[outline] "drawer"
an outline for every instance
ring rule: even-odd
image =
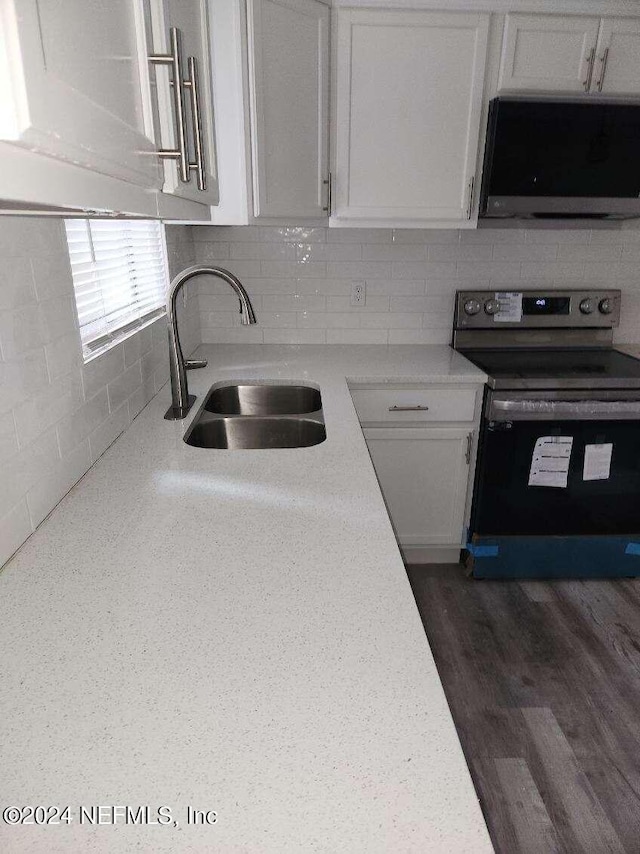
[[[404,423],[455,422],[472,422],[474,418],[476,393],[474,389],[466,388],[462,389],[430,387],[432,388],[354,389],[350,392],[361,423],[399,422]]]

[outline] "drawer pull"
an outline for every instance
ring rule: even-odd
[[[394,405],[389,407],[389,412],[417,411],[426,411],[430,408],[425,405],[421,405],[403,406]]]

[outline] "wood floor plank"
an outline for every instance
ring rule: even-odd
[[[579,844],[584,850],[612,854],[625,854],[623,846],[578,762],[551,709],[545,708],[529,708],[522,711],[545,770],[548,783],[553,788],[556,799],[564,808],[567,815],[571,817],[571,828]]]
[[[540,854],[541,850],[549,854],[557,854],[561,852],[553,825],[525,760],[521,758],[495,759],[494,763],[508,814],[508,818],[514,830],[516,849],[521,854]]]
[[[569,854],[640,854],[640,580],[524,582],[477,581],[467,577],[463,568],[447,567],[408,567],[408,574],[495,847],[499,854],[557,851]],[[539,849],[535,849],[535,823],[539,826]]]

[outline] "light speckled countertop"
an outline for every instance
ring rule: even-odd
[[[0,850],[18,852],[320,852],[483,854],[492,848],[345,381],[483,383],[484,375],[447,347],[346,347],[204,346],[209,368],[188,374],[192,391],[200,396],[216,381],[235,379],[308,380],[320,385],[327,429],[327,441],[308,449],[228,452],[191,448],[181,440],[188,423],[162,420],[170,398],[166,386],[33,535],[0,575],[0,643],[3,661],[0,706],[3,805],[71,805],[71,825],[18,828],[0,824]],[[78,823],[78,805],[170,806],[179,826],[89,826]],[[217,811],[217,824],[207,827],[186,825],[186,806]]]

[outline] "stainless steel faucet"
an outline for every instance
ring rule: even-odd
[[[168,420],[177,420],[185,418],[197,397],[188,393],[187,369],[206,367],[206,360],[185,360],[180,343],[177,321],[177,296],[186,282],[198,275],[205,274],[217,277],[228,283],[238,296],[240,303],[241,322],[246,325],[256,324],[256,319],[250,299],[243,285],[231,272],[219,267],[204,265],[196,265],[186,268],[174,277],[170,284],[167,300],[167,307],[172,404],[164,418]]]

